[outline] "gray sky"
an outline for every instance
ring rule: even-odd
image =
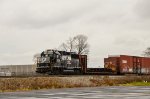
[[[0,65],[7,64],[29,64],[33,63],[32,59],[33,55],[46,49],[54,48],[58,48],[59,45],[70,37],[79,34],[86,34],[89,38],[90,49],[89,64],[90,67],[103,66],[103,58],[109,55],[127,54],[132,55],[141,55],[143,50],[150,45],[150,9],[150,0],[0,0]]]

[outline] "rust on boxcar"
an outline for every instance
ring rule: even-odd
[[[104,61],[104,67],[108,69],[112,69],[112,71],[116,72],[117,71],[117,67],[118,57],[108,57],[110,58],[105,58]]]

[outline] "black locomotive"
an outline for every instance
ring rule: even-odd
[[[37,57],[37,65],[36,72],[39,73],[58,74],[84,74],[86,73],[87,65],[87,55],[79,55],[73,52],[69,52],[63,51],[54,50],[50,49],[50,50],[43,51],[40,56],[41,57]]]

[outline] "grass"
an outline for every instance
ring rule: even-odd
[[[66,88],[83,87],[89,87],[106,86],[140,86],[138,85],[146,86],[150,86],[150,77],[148,76],[124,76],[117,78],[119,77],[115,77],[103,76],[105,77],[99,76],[78,76],[76,77],[37,77],[19,78],[0,78],[0,92],[20,91],[36,90],[43,89],[47,89],[62,88]],[[145,81],[147,82],[144,82]]]
[[[131,82],[133,83],[121,84],[124,86],[150,86],[150,82]]]

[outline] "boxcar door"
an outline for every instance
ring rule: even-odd
[[[142,63],[142,59],[139,57],[133,57],[133,73],[137,74],[141,74]]]

